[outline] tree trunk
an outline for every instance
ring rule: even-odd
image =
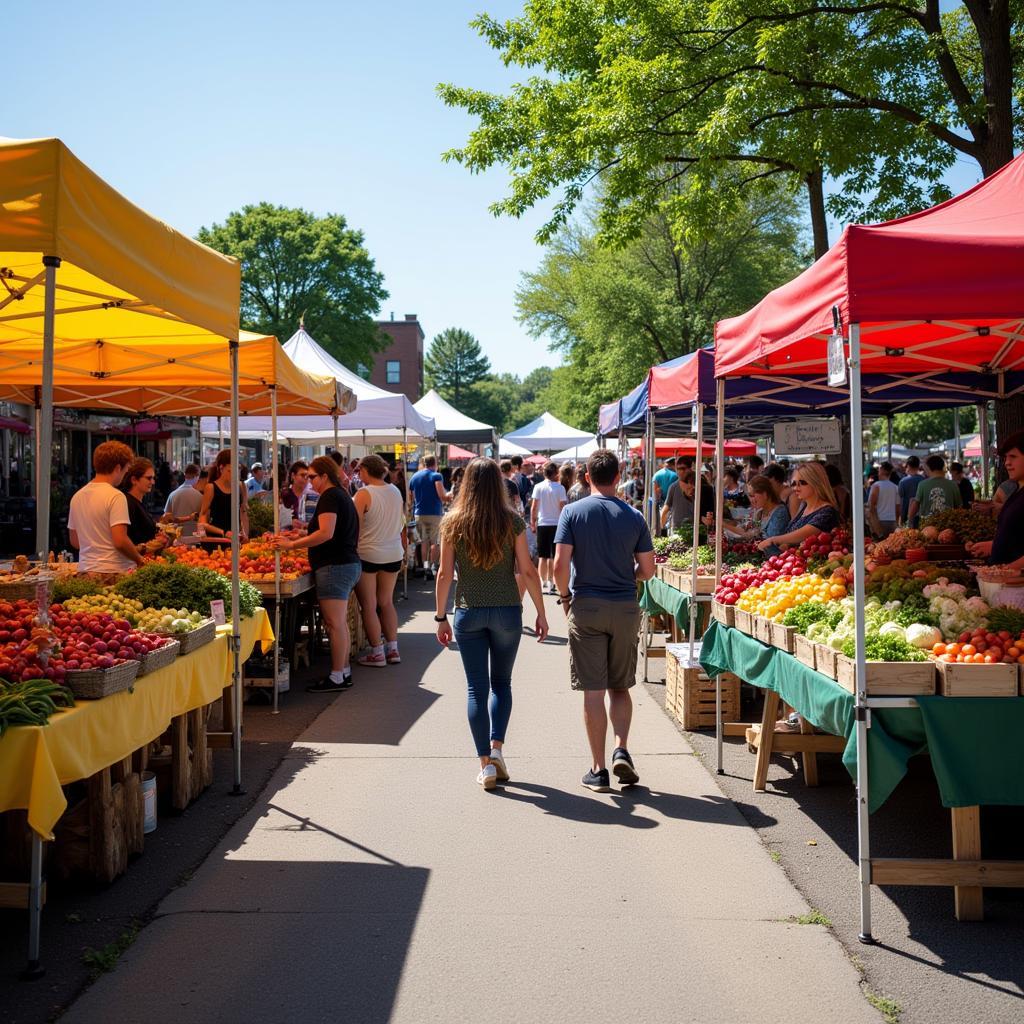
[[[809,208],[812,227],[815,261],[828,251],[829,245],[828,229],[823,188],[823,173],[818,169],[809,173],[804,179],[808,194]]]
[[[969,5],[979,39],[983,62],[984,116],[985,130],[979,160],[984,176],[988,176],[1013,159],[1013,59],[1011,39],[1011,21],[1008,0],[990,0],[984,13],[974,11],[976,4]]]

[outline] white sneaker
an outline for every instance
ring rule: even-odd
[[[504,760],[502,751],[494,747],[490,752],[490,756],[491,765],[495,767],[498,781],[504,782],[509,780],[509,774]]]
[[[497,781],[497,770],[493,764],[489,764],[481,769],[477,777],[477,782],[486,790],[492,790],[496,787]]]

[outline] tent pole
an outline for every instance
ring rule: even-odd
[[[954,408],[954,442],[953,461],[959,462],[961,450],[960,429],[960,407]]]
[[[223,450],[225,446],[224,443],[224,434],[222,417],[218,415],[217,419],[218,441],[218,446],[219,450]]]
[[[688,610],[689,614],[688,634],[689,644],[689,668],[693,664],[698,612],[698,553],[701,520],[700,513],[703,480],[702,463],[704,424],[704,405],[698,401],[696,406],[697,412],[696,453],[695,465],[696,477],[693,504],[693,533],[691,553],[691,590]]]
[[[658,534],[655,525],[656,511],[653,489],[653,474],[652,470],[654,445],[654,414],[648,409],[643,448],[644,475],[645,481],[644,502],[645,516],[652,538]],[[648,682],[649,657],[650,613],[645,608],[641,619],[643,654],[643,681]]]
[[[981,452],[982,476],[981,495],[985,498],[990,497],[989,467],[990,457],[990,447],[988,414],[988,402],[978,403],[977,414],[979,433],[979,440]]]
[[[724,378],[719,378],[716,382],[716,440],[715,469],[715,522],[717,528],[715,542],[715,589],[721,582],[724,539],[724,461],[725,399],[724,395],[725,383]],[[717,774],[724,775],[723,758],[723,732],[721,678],[720,674],[715,677]]]
[[[230,464],[232,476],[231,485],[231,560],[232,568],[231,593],[232,601],[231,626],[232,632],[230,646],[232,657],[233,746],[234,776],[233,795],[241,795],[244,791],[241,784],[242,728],[242,698],[240,612],[240,501],[237,456],[239,444],[239,343],[237,339],[229,339],[231,382],[230,433],[232,457]]]
[[[334,450],[338,452],[339,446],[339,439],[338,416],[337,408],[332,411],[334,442]]]
[[[275,546],[274,554],[275,598],[273,664],[273,681],[272,714],[279,714],[278,675],[279,671],[281,603],[281,563],[280,550]],[[280,533],[279,483],[278,479],[277,404],[276,385],[270,385],[272,435],[271,440],[272,474],[273,526],[275,537]],[[311,646],[313,639],[311,635],[309,641]]]
[[[49,545],[50,530],[51,476],[53,421],[54,337],[56,273],[61,262],[60,258],[53,256],[43,256],[43,263],[45,270],[42,383],[40,394],[37,440],[38,454],[37,460],[36,529],[36,545],[38,557],[45,562]]]
[[[891,464],[893,456],[893,413],[888,413],[886,417],[887,427],[887,457]]]
[[[849,326],[849,369],[851,446],[851,486],[853,521],[855,628],[855,720],[856,726],[858,850],[860,889],[860,942],[868,944],[874,943],[871,932],[871,872],[869,818],[868,735],[868,714],[866,683],[865,631],[865,542],[863,464],[863,436],[861,403],[860,324],[854,323]]]

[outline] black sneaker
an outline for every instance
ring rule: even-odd
[[[582,781],[583,786],[596,792],[610,792],[609,775],[607,768],[596,771],[590,770],[583,776]]]
[[[306,687],[306,691],[316,693],[340,692],[349,689],[353,684],[351,675],[344,678],[342,682],[338,683],[334,682],[329,675],[315,683]]]
[[[631,756],[626,749],[621,747],[615,749],[612,756],[612,771],[621,785],[625,786],[634,784],[639,781],[639,776],[635,769]]]

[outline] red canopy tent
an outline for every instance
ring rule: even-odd
[[[696,440],[692,438],[656,439],[654,453],[657,458],[666,458],[682,454],[692,454],[696,452]],[[742,457],[757,454],[757,443],[749,441],[736,439],[724,441],[724,454],[735,457]],[[702,446],[702,452],[704,456],[712,456],[715,452],[715,445],[705,442]],[[637,442],[629,448],[632,455],[643,454],[643,442]]]
[[[447,459],[449,462],[456,461],[467,461],[477,457],[476,454],[455,444],[449,444],[447,451]]]
[[[1019,392],[1024,378],[1024,289],[1024,159],[1022,155],[964,194],[918,214],[880,225],[847,227],[838,243],[801,275],[769,294],[748,313],[715,324],[715,377],[754,377],[769,381],[823,373],[828,368],[827,342],[836,327],[846,330],[852,446],[851,480],[862,480],[862,374],[894,374],[906,380],[923,380],[949,370],[966,373],[969,388],[976,373],[998,381],[998,397]],[[856,612],[855,707],[857,762],[858,852],[862,941],[871,941],[872,858],[870,849],[868,723],[871,708],[908,705],[908,698],[868,697],[866,681],[865,632],[864,496],[862,487],[853,485],[854,591]],[[981,436],[988,436],[983,404],[979,407]],[[719,418],[724,411],[719,387]]]

